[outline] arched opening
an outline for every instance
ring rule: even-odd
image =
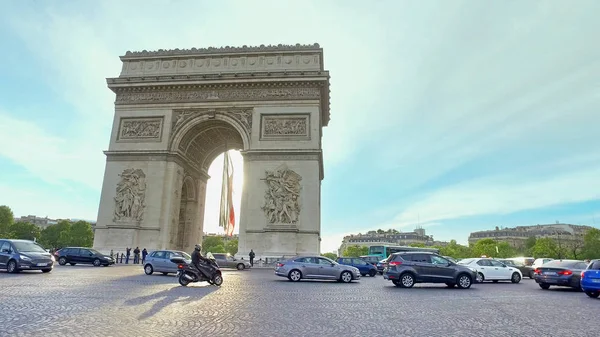
[[[186,129],[181,131],[180,137],[173,144],[179,155],[184,159],[182,170],[178,172],[175,196],[178,197],[178,214],[171,225],[170,238],[170,247],[186,251],[191,250],[194,245],[201,241],[204,232],[223,233],[223,229],[219,227],[219,220],[223,163],[223,153],[229,150],[233,163],[234,175],[233,179],[234,185],[235,233],[239,232],[240,199],[242,194],[243,160],[239,150],[244,149],[244,139],[241,134],[231,122],[220,119],[204,119],[191,122]]]

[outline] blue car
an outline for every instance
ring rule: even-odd
[[[362,276],[368,275],[372,277],[376,276],[377,272],[377,267],[367,262],[360,258],[338,258],[337,261],[339,264],[351,266],[357,268]]]
[[[580,282],[582,290],[591,298],[598,298],[600,295],[600,260],[592,260],[589,264],[586,270],[581,273],[581,280]]]

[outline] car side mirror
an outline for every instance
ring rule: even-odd
[[[333,263],[331,263],[331,267],[334,267],[336,265]]]
[[[3,248],[2,253],[8,253],[6,254],[10,253],[8,249],[4,249]]]

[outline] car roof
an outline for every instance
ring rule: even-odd
[[[439,255],[433,252],[421,251],[406,251],[404,252],[399,252],[391,254],[393,255],[398,255],[413,254],[417,253],[422,254]]]

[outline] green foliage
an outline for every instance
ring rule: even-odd
[[[238,239],[228,239],[230,240],[226,240],[224,247],[225,251],[231,255],[233,255],[237,254],[238,250]]]
[[[409,244],[410,247],[414,247],[423,248],[425,247],[425,244],[423,243],[413,243]]]
[[[536,242],[531,251],[534,258],[552,258],[557,259],[562,257],[557,242],[552,238],[538,238]]]
[[[486,257],[503,258],[513,257],[515,254],[515,250],[506,242],[498,242],[492,239],[483,239],[476,242],[472,248],[472,252],[473,256],[477,257],[485,255]]]
[[[203,253],[209,253],[207,252],[218,253],[225,253],[225,247],[223,239],[221,236],[210,236],[204,238],[202,243],[202,247]],[[221,251],[217,251],[217,249],[219,250]]]
[[[70,246],[88,247],[92,247],[93,243],[94,234],[91,225],[87,222],[81,220],[72,224],[69,232],[71,241]]]
[[[10,227],[10,234],[11,238],[17,239],[28,240],[39,240],[41,235],[41,231],[39,227],[31,223],[25,222],[15,222]]]
[[[1,206],[0,207],[0,238],[10,238],[10,229],[14,222],[14,215],[12,211],[8,206],[3,205]]]
[[[588,230],[584,237],[584,243],[582,253],[583,258],[590,259],[595,259],[600,258],[600,230],[595,228]]]
[[[458,259],[472,257],[473,253],[470,247],[458,244],[455,240],[451,240],[447,246],[443,247],[436,247],[440,250],[440,254],[444,256],[449,256]]]
[[[363,246],[353,245],[354,246],[349,246],[344,250],[343,255],[345,257],[357,257],[368,254],[368,248],[367,246]]]
[[[48,226],[43,231],[42,229],[39,243],[48,248],[58,248],[70,246],[91,247],[93,246],[94,235],[91,224],[81,220],[74,223],[68,220],[60,220],[57,224]]]
[[[332,260],[336,260],[337,258],[337,254],[333,253],[334,252],[330,252],[328,253],[324,253],[323,256],[328,258]]]

